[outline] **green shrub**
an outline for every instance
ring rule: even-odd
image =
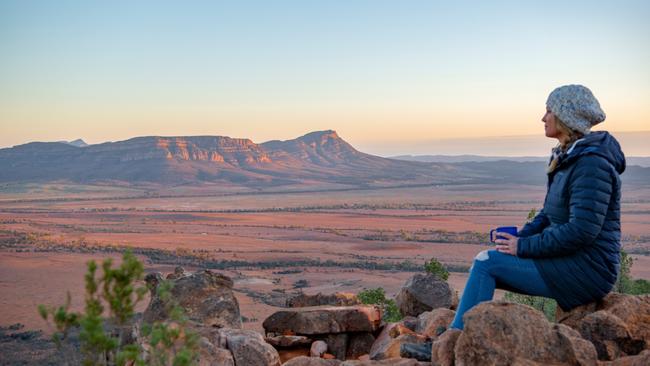
[[[557,307],[557,302],[553,299],[533,296],[510,292],[506,292],[504,296],[505,300],[516,303],[530,306],[542,312],[550,322],[555,322],[555,315]]]
[[[396,304],[393,299],[387,299],[385,295],[385,290],[382,288],[377,288],[371,289],[364,290],[358,293],[358,297],[360,301],[364,304],[368,304],[379,305],[382,309],[383,315],[383,319],[387,322],[396,322],[402,319],[402,317]]]
[[[439,262],[436,258],[431,258],[429,262],[425,264],[424,268],[426,272],[428,272],[435,275],[436,276],[440,279],[445,281],[447,280],[449,276],[449,272],[448,271],[443,264]]]
[[[615,284],[614,291],[625,294],[636,295],[641,295],[650,293],[650,282],[643,279],[633,279],[631,276],[631,268],[634,262],[633,258],[626,253],[622,248],[620,254],[620,266],[619,275]]]

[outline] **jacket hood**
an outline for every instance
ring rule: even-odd
[[[579,157],[585,155],[592,154],[600,156],[606,159],[615,169],[620,175],[625,171],[626,165],[625,157],[619,143],[612,135],[605,131],[599,131],[597,132],[592,132],[576,142],[567,152],[566,163],[572,162]]]

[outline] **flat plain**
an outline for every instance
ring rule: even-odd
[[[48,330],[35,311],[38,304],[58,305],[65,301],[66,292],[70,291],[74,310],[83,307],[83,274],[90,259],[119,258],[126,247],[131,248],[145,263],[146,270],[167,273],[180,264],[191,270],[206,268],[225,273],[233,278],[246,329],[262,330],[260,323],[290,296],[301,291],[307,293],[357,292],[365,288],[383,287],[389,296],[394,296],[407,279],[433,256],[451,268],[450,284],[461,294],[473,256],[490,247],[487,234],[492,227],[507,225],[522,226],[531,209],[540,209],[546,187],[526,185],[437,185],[418,187],[331,190],[314,188],[309,191],[248,191],[225,186],[159,188],[80,185],[53,183],[45,185],[34,184],[22,186],[5,184],[0,189],[0,326],[21,322],[28,328]],[[632,276],[650,280],[650,187],[624,187],[622,218],[624,247],[634,258]],[[146,307],[146,299],[138,309]]]

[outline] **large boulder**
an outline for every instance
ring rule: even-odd
[[[580,334],[568,327],[560,325],[554,325],[547,321],[544,315],[531,307],[514,303],[490,301],[478,304],[464,315],[464,328],[455,345],[455,362],[456,366],[475,365],[495,365],[518,364],[523,365],[546,364],[593,365],[597,364],[597,354],[593,345],[580,337]]]
[[[396,298],[397,305],[404,316],[417,316],[422,313],[428,311],[438,308],[445,308],[450,309],[454,303],[454,299],[455,293],[448,283],[432,274],[429,273],[425,274],[416,274],[407,281],[398,294]]]
[[[614,293],[610,293],[604,298],[598,301],[578,307],[568,312],[557,311],[556,318],[561,324],[567,325],[580,332],[582,337],[592,342],[597,349],[599,360],[610,360],[629,355],[635,355],[646,349],[650,348],[650,295],[636,296]]]
[[[320,293],[313,295],[309,295],[301,293],[291,298],[287,299],[286,305],[291,308],[298,307],[320,306],[324,305],[335,306],[349,306],[362,304],[354,293],[344,293],[324,294]]]
[[[263,323],[266,333],[308,335],[329,334],[353,332],[373,332],[378,329],[381,321],[381,313],[379,308],[375,306],[360,306],[338,307],[324,306],[296,308],[280,310],[265,319]]]
[[[172,301],[183,309],[189,320],[208,326],[220,328],[241,328],[242,324],[238,302],[232,291],[233,281],[227,276],[207,270],[200,271],[193,273],[186,273],[181,269],[177,269],[173,275],[167,280],[173,285],[170,291]],[[168,320],[169,316],[170,306],[161,299],[158,289],[163,280],[161,273],[153,273],[146,276],[145,280],[151,291],[151,300],[143,315],[143,319],[145,323]]]

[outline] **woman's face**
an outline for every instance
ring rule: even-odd
[[[557,138],[561,136],[561,132],[557,128],[556,118],[554,114],[547,108],[545,114],[542,119],[544,123],[545,133],[546,137],[553,138]]]

